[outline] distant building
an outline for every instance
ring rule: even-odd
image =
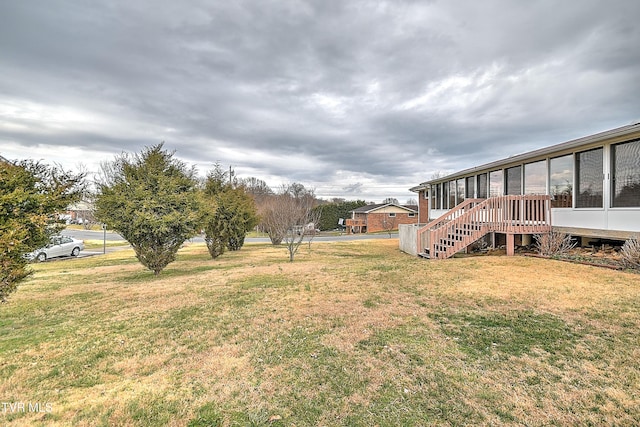
[[[346,220],[346,229],[348,234],[353,233],[369,233],[385,231],[393,231],[397,230],[400,224],[417,224],[418,220],[418,206],[400,205],[393,203],[384,203],[382,204],[373,204],[360,207],[351,211],[352,217]]]
[[[78,224],[88,224],[95,223],[94,213],[95,209],[94,204],[88,201],[82,200],[68,207],[67,212],[65,218],[69,223]]]

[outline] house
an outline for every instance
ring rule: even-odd
[[[640,235],[640,122],[463,170],[445,177],[424,182],[410,189],[419,194],[419,225],[400,230],[400,244],[403,251],[432,258],[446,258],[488,235],[507,245],[507,254],[513,254],[515,244],[530,244],[533,234],[552,230],[566,233],[579,238],[584,246],[597,239],[624,240]]]
[[[372,204],[360,207],[351,211],[352,217],[346,220],[346,229],[348,234],[355,233],[370,233],[384,231],[392,231],[397,230],[400,224],[417,224],[418,220],[418,207],[409,205],[400,205],[393,203],[386,203],[382,204]]]
[[[94,205],[91,201],[82,200],[66,208],[68,209],[65,218],[69,223],[78,224],[88,224],[95,223],[94,213],[95,209]]]

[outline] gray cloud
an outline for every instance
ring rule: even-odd
[[[0,150],[5,157],[49,157],[57,161],[94,163],[124,150],[132,151],[163,141],[183,159],[205,169],[218,160],[277,186],[284,182],[302,182],[326,197],[360,197],[379,201],[387,197],[407,200],[409,187],[429,178],[435,171],[452,171],[639,120],[640,31],[635,18],[640,15],[640,3],[632,0],[611,2],[586,0],[578,5],[543,0],[517,4],[503,0],[442,2],[394,1],[300,1],[174,2],[120,1],[97,3],[55,0],[43,7],[39,2],[4,2],[0,4]]]

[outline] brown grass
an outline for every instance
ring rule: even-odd
[[[364,242],[314,243],[310,252],[305,246],[290,264],[285,249],[262,245],[250,245],[211,261],[203,244],[183,247],[177,260],[157,278],[133,261],[131,250],[99,257],[36,265],[36,273],[0,311],[0,396],[8,402],[51,402],[53,413],[0,413],[0,419],[19,425],[272,425],[520,425],[633,424],[639,417],[640,302],[639,275],[537,258],[474,257],[428,262],[399,253],[395,238]]]

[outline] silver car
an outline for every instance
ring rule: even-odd
[[[48,245],[44,247],[25,255],[28,259],[40,262],[44,261],[50,258],[65,256],[77,256],[84,248],[84,241],[65,236],[52,236]]]

